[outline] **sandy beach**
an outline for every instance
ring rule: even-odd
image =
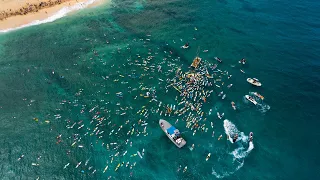
[[[82,8],[87,7],[93,7],[107,2],[111,2],[111,0],[0,0],[0,32],[4,32],[9,29],[13,29],[21,27],[35,22],[36,21],[44,21],[51,17],[51,21],[54,19],[59,19],[58,15],[59,16],[65,16],[56,14],[60,11],[64,11],[60,13],[69,13]]]

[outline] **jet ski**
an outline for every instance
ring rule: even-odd
[[[214,57],[214,59],[221,63],[222,63],[222,60],[220,58],[216,57]]]
[[[263,96],[256,92],[253,92],[254,95],[258,97],[262,100],[264,100],[264,96]]]
[[[250,132],[249,137],[249,141],[252,142],[253,140],[253,134],[254,133]]]
[[[259,81],[258,79],[254,78],[247,78],[247,82],[253,85],[260,87],[262,85]]]
[[[245,98],[249,101],[253,103],[255,105],[257,105],[257,103],[251,96],[247,95],[245,95]]]

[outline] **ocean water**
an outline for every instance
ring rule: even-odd
[[[152,1],[114,0],[111,5],[103,5],[94,9],[86,9],[53,22],[21,29],[0,35],[0,140],[0,176],[4,179],[199,179],[320,179],[319,154],[318,109],[320,81],[320,57],[318,51],[320,44],[320,16],[318,12],[320,5],[318,1],[250,1],[172,0]],[[229,80],[221,74],[224,87],[215,89],[202,108],[206,121],[200,122],[208,127],[208,132],[199,131],[193,136],[194,130],[186,129],[186,115],[169,117],[160,114],[166,105],[178,105],[180,97],[176,90],[167,86],[166,80],[173,78],[178,66],[185,72],[200,48],[199,57],[213,64],[215,55],[224,60],[217,68],[233,75]],[[182,149],[176,148],[159,128],[158,121],[162,117],[180,129],[188,144]],[[257,91],[266,98],[256,106],[244,100],[244,95]],[[246,82],[247,77],[257,77],[263,84],[262,88],[253,87]],[[226,137],[226,133],[239,133],[239,142],[232,144]],[[142,96],[150,89],[156,90],[156,102]],[[253,144],[248,143],[248,132],[254,132]],[[217,95],[223,90],[227,95],[224,101]],[[246,58],[247,64],[243,66],[237,62],[242,58]],[[190,42],[190,49],[179,48],[186,42]],[[226,114],[222,120],[215,116],[217,112]],[[236,102],[237,110],[232,109],[230,101]],[[144,150],[144,154],[141,159],[136,153]],[[147,122],[148,126],[141,126],[139,120]],[[116,166],[123,161],[124,165],[115,171]],[[192,152],[189,148],[192,144],[196,145]],[[207,153],[211,153],[210,159],[206,161]],[[230,83],[234,85],[229,89],[225,87]],[[122,98],[116,95],[122,91]],[[158,64],[163,72],[158,72]],[[109,169],[103,172],[107,164]]]

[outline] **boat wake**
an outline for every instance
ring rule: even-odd
[[[256,105],[258,109],[261,113],[265,113],[270,110],[271,107],[267,104],[260,98],[254,95],[254,92],[249,92],[249,94],[257,103],[257,105]],[[243,98],[245,103],[250,103],[245,97]]]
[[[257,106],[260,112],[264,113],[268,111],[269,109],[270,111],[270,106],[266,104],[258,104]]]
[[[244,162],[240,163],[235,169],[235,170],[228,172],[217,173],[214,169],[213,167],[212,170],[212,175],[215,175],[216,178],[221,179],[225,177],[227,177],[233,174],[241,168],[244,164]]]
[[[89,0],[87,1],[82,3],[78,3],[72,6],[66,7],[64,7],[58,11],[58,12],[51,16],[46,19],[42,20],[36,20],[28,24],[23,25],[18,27],[1,30],[0,29],[0,33],[3,33],[28,27],[42,24],[52,22],[65,16],[69,13],[74,11],[82,9],[93,3],[98,0]]]
[[[216,178],[222,178],[227,177],[231,175],[241,168],[244,164],[245,159],[254,148],[254,146],[253,142],[249,142],[249,137],[244,134],[244,132],[240,132],[235,125],[230,121],[226,119],[225,121],[224,119],[224,128],[225,132],[228,137],[232,137],[236,134],[238,134],[238,138],[236,142],[234,143],[237,147],[230,152],[229,151],[226,157],[225,155],[224,161],[230,161],[228,162],[232,164],[232,167],[226,168],[227,167],[213,169],[215,168],[213,166],[212,171],[212,175],[215,175]],[[233,143],[232,138],[229,138],[229,142]]]
[[[224,119],[224,126],[223,124],[225,131],[225,132],[228,137],[230,138],[228,138],[231,143],[233,143],[232,138],[229,137],[233,137],[235,134],[239,134],[240,133],[236,127],[236,126],[226,119],[225,121]],[[241,138],[241,136],[238,137]]]

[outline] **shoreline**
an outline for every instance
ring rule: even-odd
[[[2,20],[0,20],[0,33],[11,32],[9,31],[17,30],[22,28],[41,24],[45,23],[52,22],[63,17],[72,12],[85,8],[90,8],[94,7],[111,2],[111,0],[68,0],[59,4],[55,4],[52,6],[46,7],[35,11],[31,11],[24,15],[15,15]],[[29,5],[44,2],[44,0],[30,0],[22,2],[21,0],[4,0],[0,1],[0,5],[3,8],[0,8],[0,12],[9,11],[16,11],[22,8],[22,7],[26,7],[27,1]],[[45,0],[48,2],[51,0]],[[6,5],[5,9],[3,5]]]

